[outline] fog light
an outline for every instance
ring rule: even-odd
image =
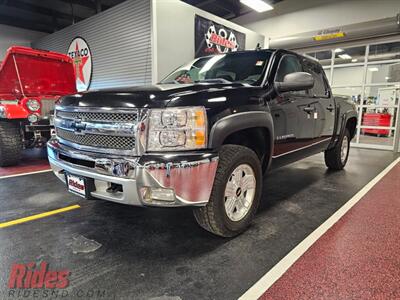
[[[34,114],[32,114],[28,116],[28,120],[30,123],[34,123],[38,122],[38,116]]]
[[[141,189],[143,199],[147,202],[150,202],[154,200],[157,201],[174,202],[175,200],[175,194],[173,189],[145,187]]]

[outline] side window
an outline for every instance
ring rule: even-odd
[[[306,66],[306,71],[310,73],[314,78],[315,84],[314,82],[314,86],[310,91],[311,95],[317,97],[327,97],[328,95],[328,90],[326,82],[325,82],[322,68],[319,67],[314,65],[308,64],[310,65]]]
[[[296,72],[302,72],[303,70],[302,66],[300,62],[296,56],[290,55],[286,55],[284,56],[283,56],[279,64],[279,65],[275,79],[275,81],[279,82],[283,82],[284,77],[288,74]]]

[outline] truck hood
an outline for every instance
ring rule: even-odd
[[[8,50],[5,58],[0,66],[0,95],[9,95],[17,98],[33,96],[50,95],[63,95],[76,93],[76,84],[73,65],[71,60],[68,56],[54,52],[38,50],[25,47],[12,47]]]
[[[110,89],[80,93],[73,95],[65,96],[60,99],[60,105],[65,106],[99,107],[132,108],[160,108],[168,106],[184,106],[205,105],[211,99],[221,97],[225,97],[225,101],[230,100],[227,98],[238,95],[242,89],[255,88],[251,85],[238,83],[227,84],[203,83],[197,83],[195,84],[159,84],[155,85],[115,89]]]

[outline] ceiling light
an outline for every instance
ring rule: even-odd
[[[342,59],[352,59],[352,57],[350,55],[346,54],[342,54],[338,56]]]
[[[274,42],[280,42],[292,40],[299,39],[299,37],[297,36],[293,36],[289,37],[285,37],[279,38],[274,39]]]
[[[334,51],[335,53],[339,53],[344,52],[344,50],[340,48],[336,48]]]
[[[371,67],[370,66],[369,71],[374,72],[376,72],[380,70],[376,67]]]
[[[273,9],[273,7],[269,4],[261,0],[240,0],[240,2],[256,11],[260,13],[263,12],[268,11]]]

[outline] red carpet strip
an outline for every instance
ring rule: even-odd
[[[272,285],[259,299],[400,299],[400,162],[387,174],[352,208],[298,259],[287,272]]]

